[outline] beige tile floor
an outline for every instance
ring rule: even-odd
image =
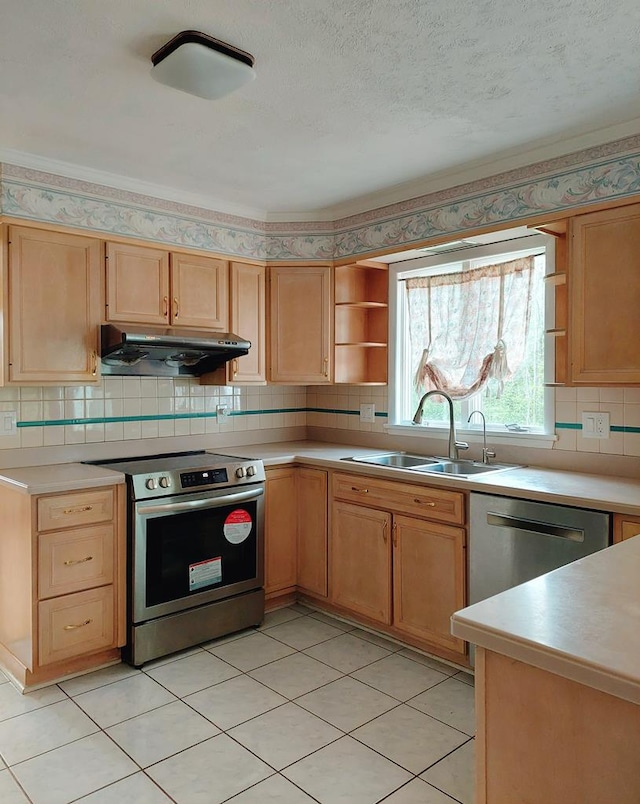
[[[473,744],[474,722],[472,677],[442,663],[320,613],[297,605],[268,614],[261,626],[149,664],[141,671],[120,664],[23,696],[0,674],[0,803],[65,804],[79,800],[88,804],[222,804],[301,804],[312,802],[323,804],[473,804]]]

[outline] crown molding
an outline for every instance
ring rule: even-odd
[[[71,179],[87,182],[158,199],[200,208],[213,212],[245,218],[251,221],[264,222],[267,218],[264,210],[234,204],[224,200],[210,196],[181,190],[112,173],[11,149],[0,148],[0,161],[28,169],[41,171]]]
[[[314,210],[269,212],[265,210],[233,204],[223,199],[138,180],[132,178],[10,149],[0,148],[0,162],[137,194],[206,210],[221,215],[229,215],[247,219],[247,224],[318,224],[326,231],[345,223],[347,218],[378,210],[495,176],[513,170],[522,169],[546,161],[579,154],[588,149],[640,134],[640,117],[622,124],[599,128],[590,132],[545,142],[533,148],[515,149],[504,153],[497,159],[479,160],[457,169],[445,170],[432,176],[403,183],[332,206]]]
[[[622,124],[604,127],[568,138],[558,139],[524,149],[514,149],[502,153],[500,157],[475,161],[460,168],[445,170],[431,176],[396,185],[374,193],[314,212],[314,220],[332,220],[339,224],[341,219],[361,214],[485,179],[514,170],[526,168],[535,164],[579,153],[589,149],[640,134],[640,117]],[[267,214],[266,220],[282,222],[293,220],[290,213]]]

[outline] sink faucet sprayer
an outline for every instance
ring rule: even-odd
[[[489,459],[497,457],[495,451],[487,448],[486,433],[486,419],[484,413],[481,411],[476,409],[471,412],[466,423],[469,423],[474,414],[479,414],[482,418],[483,434],[482,464],[489,464]]]
[[[422,420],[424,404],[427,398],[433,395],[437,395],[442,397],[447,400],[449,407],[449,437],[448,456],[450,460],[458,460],[458,454],[459,450],[466,450],[470,446],[465,442],[458,442],[456,439],[452,398],[446,393],[439,390],[431,390],[424,394],[421,398],[413,418],[413,424],[420,425]]]

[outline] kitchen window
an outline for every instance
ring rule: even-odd
[[[438,397],[430,397],[424,406],[424,431],[411,424],[422,394],[437,387],[448,392],[453,399],[457,430],[481,430],[481,417],[475,415],[469,425],[468,420],[474,410],[483,411],[489,431],[514,437],[539,437],[553,432],[553,394],[545,385],[545,378],[553,374],[552,349],[545,353],[545,320],[553,314],[545,295],[544,275],[553,272],[553,238],[536,233],[501,242],[478,245],[465,241],[462,248],[436,247],[431,255],[391,265],[392,295],[395,299],[392,332],[395,383],[390,386],[390,424],[411,427],[414,434],[430,434],[448,426],[448,408]]]

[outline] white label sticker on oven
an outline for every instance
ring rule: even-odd
[[[218,583],[222,580],[222,561],[221,557],[217,557],[189,565],[189,589],[192,591]]]
[[[229,514],[225,520],[223,530],[225,538],[232,544],[240,544],[249,536],[252,526],[252,520],[250,515],[245,509],[236,509]]]

